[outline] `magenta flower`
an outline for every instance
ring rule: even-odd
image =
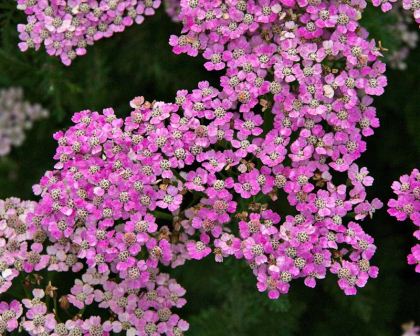
[[[178,90],[174,103],[150,102],[140,95],[129,102],[132,110],[127,118],[118,118],[110,108],[101,112],[81,111],[72,117],[74,125],[53,135],[58,144],[53,168],[32,188],[41,201],[32,207],[13,200],[0,201],[0,261],[3,265],[1,291],[6,291],[21,271],[35,273],[42,269],[72,272],[76,283],[60,305],[72,304],[83,311],[83,317],[60,323],[45,309],[54,285],[44,291],[36,289],[32,298],[22,301],[28,312],[22,325],[28,333],[51,332],[54,327],[64,334],[108,335],[126,331],[128,335],[181,335],[189,326],[173,311],[185,305],[185,290],[166,274],[161,272],[161,267],[177,267],[192,259],[200,260],[212,253],[218,263],[229,257],[246,260],[256,278],[257,288],[273,299],[286,294],[300,277],[307,287],[313,287],[330,272],[337,276],[339,287],[348,295],[353,295],[379,272],[370,262],[377,248],[358,222],[372,216],[382,205],[378,199],[367,199],[367,188],[374,183],[367,168],[360,168],[356,162],[367,149],[366,139],[379,125],[372,96],[381,95],[387,83],[379,50],[359,22],[366,6],[362,3],[310,3],[306,0],[290,1],[227,2],[201,1],[180,1],[176,19],[184,25],[180,36],[172,36],[169,42],[176,54],[203,55],[206,69],[220,71],[220,85],[212,86],[206,81],[200,82],[194,90]],[[85,52],[87,46],[153,14],[161,1],[106,1],[93,5],[75,0],[31,3],[18,0],[18,7],[26,13],[31,24],[18,27],[22,49],[46,47],[48,53],[59,56],[66,65]],[[389,212],[401,220],[409,218],[417,225],[420,221],[418,171],[392,186],[399,199],[389,201]],[[289,203],[293,215],[275,213],[270,207],[276,201]],[[112,319],[103,319],[90,313],[92,303],[112,313]],[[408,262],[418,264],[417,250],[413,250]],[[416,13],[414,4],[404,4]]]
[[[393,192],[397,195],[397,199],[390,199],[388,202],[388,213],[399,221],[404,221],[408,219],[414,223],[418,227],[420,227],[420,173],[418,169],[414,169],[409,175],[404,175],[400,177],[399,181],[394,181],[392,185]],[[419,254],[419,246],[418,244],[412,248],[411,253],[408,257],[408,263],[416,265],[416,272],[420,271],[418,266]],[[420,230],[414,231],[414,235],[419,241],[420,237]]]
[[[156,203],[160,208],[166,209],[166,208],[170,211],[174,211],[178,209],[182,201],[182,197],[179,193],[178,189],[176,187],[170,186],[169,186],[167,190],[165,192],[161,192],[159,196],[160,200]]]
[[[199,260],[203,258],[208,255],[211,251],[209,247],[205,245],[205,243],[201,241],[196,241],[198,242],[188,242],[187,241],[186,246],[189,256],[193,259]]]
[[[392,3],[396,2],[396,0],[389,0],[391,1],[385,0],[387,1],[379,0],[373,0],[372,3],[375,7],[379,7],[380,6],[382,11],[385,12],[387,12],[392,9]]]
[[[23,312],[22,305],[16,300],[14,300],[9,303],[2,301],[0,303],[0,312],[2,321],[5,322],[6,326],[6,331],[11,332],[17,329],[19,325],[18,321]]]
[[[77,278],[74,285],[71,289],[71,295],[68,295],[68,299],[70,303],[71,303],[76,307],[80,309],[84,308],[85,305],[89,305],[93,302],[94,296],[94,289],[89,284],[85,284]]]
[[[35,3],[18,3],[17,9],[24,11],[27,16],[27,24],[19,24],[18,29],[20,41],[19,48],[23,51],[33,48],[37,51],[43,44],[48,54],[59,57],[62,63],[68,66],[78,56],[86,54],[86,47],[103,38],[110,38],[114,33],[124,31],[127,26],[131,26],[134,22],[140,24],[144,21],[144,17],[154,15],[156,10],[161,4],[161,0],[141,1],[121,1],[116,3],[100,2],[96,5],[69,0],[71,1],[54,1],[50,4],[45,1],[39,1]]]
[[[415,265],[415,271],[418,273],[420,273],[420,244],[416,244],[411,250],[411,252],[408,256],[407,258],[408,264],[413,265]]]
[[[56,323],[56,321],[53,314],[47,312],[47,308],[44,303],[40,303],[35,305],[28,310],[25,316],[26,316],[27,320],[23,322],[23,328],[31,335],[38,335],[44,333],[48,333],[54,330]]]
[[[238,178],[238,182],[234,186],[235,191],[239,194],[240,194],[242,198],[249,198],[254,195],[258,194],[259,190],[260,192],[260,187],[257,180],[258,176],[258,170],[254,170],[249,173],[241,174]]]

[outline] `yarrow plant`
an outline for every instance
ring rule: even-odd
[[[11,293],[20,300],[0,301],[0,334],[19,330],[23,330],[30,335],[107,335],[124,332],[128,335],[155,335],[159,334],[180,335],[188,328],[188,324],[172,313],[172,309],[181,307],[186,303],[182,296],[186,291],[166,274],[158,272],[156,266],[159,260],[168,257],[163,250],[164,243],[157,243],[149,234],[155,231],[156,227],[140,219],[136,222],[125,223],[131,227],[131,233],[115,233],[119,243],[114,246],[122,246],[127,242],[131,251],[113,250],[119,261],[114,264],[117,269],[109,270],[99,267],[84,268],[82,261],[86,261],[92,249],[84,249],[93,238],[85,235],[91,232],[80,227],[71,238],[81,238],[82,231],[87,240],[72,242],[63,235],[60,239],[53,239],[46,231],[33,213],[37,203],[12,198],[0,202],[0,293]],[[71,272],[78,275],[68,293],[58,298],[58,292],[64,290],[53,285],[49,280],[54,272]],[[102,309],[108,311],[108,320],[101,322],[101,317],[94,314],[83,319],[85,308],[95,303],[95,313]],[[151,253],[145,260],[136,260],[131,255],[139,255],[140,247],[148,245],[143,253]],[[103,244],[99,228],[96,237],[98,246]],[[124,274],[118,281],[111,276],[111,272]],[[24,294],[20,297],[19,284],[23,284]],[[12,281],[16,278],[21,279],[16,283],[12,286]],[[117,314],[118,320],[109,319]],[[64,315],[67,322],[60,322]],[[57,225],[62,228],[63,222]],[[28,219],[32,217],[32,225]]]
[[[398,181],[393,182],[392,186],[393,192],[397,195],[397,199],[390,199],[388,202],[388,213],[399,221],[410,220],[415,225],[420,228],[420,172],[418,169],[414,169],[409,175],[402,175]],[[415,265],[415,269],[417,273],[420,273],[420,244],[416,244],[411,250],[411,254],[408,255],[407,259],[409,265]],[[414,237],[420,240],[420,229],[414,232]]]
[[[32,253],[31,251],[37,250],[36,244],[32,250],[30,242],[34,241],[35,232],[28,233],[27,228],[27,214],[35,209],[36,203],[29,201],[22,201],[16,198],[11,198],[4,200],[0,200],[0,244],[1,248],[0,252],[0,269],[1,273],[0,280],[0,294],[5,292],[12,286],[12,281],[24,268],[24,264],[30,259],[39,259],[38,262],[45,265],[45,258],[41,263],[41,258],[35,256],[36,252]],[[29,270],[29,264],[26,264],[26,269]]]
[[[23,90],[20,88],[9,88],[0,90],[0,157],[8,154],[13,147],[17,147],[21,145],[25,139],[25,131],[31,128],[34,121],[48,116],[48,111],[43,108],[38,104],[32,104],[24,100]]]
[[[27,23],[17,25],[20,41],[19,47],[22,52],[31,49],[38,50],[43,44],[49,55],[58,56],[63,64],[68,65],[78,56],[86,55],[87,47],[102,39],[111,37],[116,33],[122,32],[131,25],[143,23],[146,16],[154,15],[161,4],[161,0],[103,0],[99,1],[81,0],[72,1],[66,0],[54,0],[50,2],[43,0],[17,0],[17,8],[27,14]],[[398,22],[396,29],[401,30],[401,38],[406,42],[408,47],[403,48],[392,55],[392,64],[400,63],[400,59],[405,59],[413,42],[411,37],[406,33],[407,25],[405,15],[398,14],[404,18]],[[164,0],[166,11],[175,22],[181,21],[179,16],[181,9],[180,0]],[[401,5],[404,10],[411,12],[417,23],[420,23],[420,9],[417,0],[404,0]],[[385,12],[390,11],[397,0],[373,0],[372,4]],[[291,7],[297,2],[284,0],[277,5]],[[359,5],[362,9],[367,5],[364,0]],[[319,18],[324,21],[328,19]]]
[[[203,53],[206,70],[224,70],[221,79],[221,90],[216,92],[205,83],[200,83],[198,94],[178,93],[177,101],[185,111],[184,116],[200,118],[199,124],[209,139],[204,145],[215,143],[223,148],[199,153],[197,157],[203,164],[185,177],[187,188],[199,187],[206,196],[191,211],[187,210],[182,226],[195,228],[200,232],[199,251],[191,247],[194,243],[188,243],[190,257],[200,259],[210,252],[209,243],[213,240],[213,250],[218,261],[230,255],[248,261],[256,277],[259,290],[267,291],[271,299],[288,292],[292,279],[304,278],[307,285],[313,287],[317,279],[324,278],[327,270],[338,275],[340,287],[348,294],[356,294],[356,286],[364,286],[368,278],[377,276],[377,268],[368,264],[375,250],[372,239],[352,219],[361,220],[382,206],[379,200],[367,202],[365,188],[373,183],[366,168],[360,168],[353,162],[367,149],[363,138],[373,134],[373,129],[379,126],[371,96],[382,95],[386,84],[385,65],[377,59],[382,55],[373,42],[367,40],[368,34],[358,23],[366,4],[362,1],[352,5],[314,2],[181,1],[180,19],[184,24],[183,35],[171,37],[170,43],[175,53],[186,53],[193,56]],[[280,208],[282,196],[296,210],[283,219],[269,208]],[[229,232],[219,226],[221,221],[238,225]],[[347,177],[347,183],[336,183],[344,173]],[[224,209],[223,218],[217,213],[216,204]],[[226,212],[237,213],[225,217]]]
[[[184,289],[161,270],[167,267],[177,267],[192,259],[199,260],[212,255],[218,263],[230,257],[246,261],[255,276],[258,290],[275,299],[287,293],[298,278],[312,288],[329,273],[336,275],[339,287],[350,296],[378,274],[378,268],[370,264],[376,248],[372,237],[363,230],[359,222],[373,215],[383,205],[378,199],[368,200],[365,189],[374,183],[366,167],[359,167],[356,161],[366,149],[366,140],[379,125],[372,97],[383,94],[387,82],[380,49],[359,24],[366,4],[363,0],[344,3],[317,0],[251,1],[182,0],[174,15],[183,25],[182,35],[169,38],[174,52],[204,56],[206,69],[220,73],[220,89],[203,80],[193,91],[178,90],[174,103],[150,102],[138,96],[130,102],[132,110],[128,118],[118,118],[110,108],[97,113],[87,110],[74,114],[72,128],[54,135],[58,143],[53,170],[47,172],[32,190],[42,198],[26,218],[26,232],[43,236],[30,245],[31,258],[19,276],[29,273],[25,289],[33,294],[5,309],[21,316],[21,325],[30,335],[107,335],[113,332],[131,335],[182,335],[189,325],[173,311],[185,304]],[[45,269],[52,273],[73,272],[74,285],[58,300],[57,288],[41,276]]]
[[[25,12],[27,16],[27,23],[18,25],[19,37],[21,41],[18,45],[22,52],[31,49],[38,50],[43,44],[48,54],[59,57],[63,64],[68,65],[78,56],[85,55],[87,51],[87,47],[104,38],[108,38],[117,33],[124,31],[127,26],[143,23],[146,16],[154,15],[155,11],[161,4],[161,0],[102,0],[98,1],[86,0],[17,0],[17,8]]]

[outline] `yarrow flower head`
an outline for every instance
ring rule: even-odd
[[[42,254],[42,247],[41,243],[45,240],[45,235],[39,231],[30,229],[27,222],[28,214],[34,210],[36,203],[29,201],[22,201],[17,198],[11,198],[4,200],[0,200],[0,281],[0,293],[5,293],[12,285],[12,280],[18,276],[23,269],[43,268],[48,262],[48,257]]]
[[[20,40],[19,47],[23,52],[29,49],[38,50],[43,44],[49,55],[56,56],[66,65],[70,65],[75,58],[86,54],[88,46],[104,38],[108,38],[117,33],[123,32],[125,28],[134,24],[142,24],[146,16],[154,15],[156,9],[161,5],[161,0],[106,0],[96,1],[78,0],[74,1],[64,0],[45,1],[23,0],[17,0],[17,8],[23,11],[27,16],[27,23],[17,25]]]
[[[414,169],[409,175],[402,175],[398,181],[393,182],[392,186],[393,192],[397,195],[397,199],[390,199],[388,202],[388,213],[399,221],[410,220],[415,225],[420,228],[420,173],[418,169]],[[420,273],[420,244],[415,244],[407,258],[409,264],[415,265],[416,272]],[[414,237],[420,240],[420,229],[419,229],[414,232]]]
[[[2,301],[0,303],[0,332],[5,335],[6,331],[10,332],[18,328],[18,321],[21,316],[23,311],[21,303],[16,300],[14,300],[9,303]]]
[[[8,154],[13,147],[17,147],[21,145],[25,139],[25,131],[31,128],[34,121],[48,116],[48,111],[43,108],[38,104],[32,104],[24,100],[23,91],[21,88],[9,88],[0,90],[0,157]]]
[[[207,71],[224,69],[220,82],[221,88],[213,100],[217,106],[202,98],[200,105],[195,96],[179,92],[176,100],[188,118],[195,115],[213,144],[210,132],[218,134],[217,142],[225,145],[219,150],[199,148],[200,178],[189,170],[185,188],[203,191],[205,197],[190,211],[185,211],[186,219],[181,222],[183,228],[199,228],[201,243],[208,245],[213,239],[215,259],[219,262],[230,255],[247,260],[258,280],[258,288],[274,298],[287,292],[293,279],[304,278],[307,285],[315,286],[315,279],[324,278],[327,270],[338,275],[340,287],[348,294],[354,294],[357,287],[364,286],[368,277],[377,277],[377,268],[369,265],[375,249],[373,241],[358,224],[348,218],[353,211],[356,221],[370,216],[383,205],[379,200],[367,201],[365,188],[374,182],[366,167],[359,168],[355,162],[366,149],[365,137],[373,134],[373,129],[379,126],[371,96],[381,95],[386,85],[385,66],[379,59],[381,55],[374,42],[367,40],[368,34],[358,23],[366,4],[362,1],[354,4],[312,3],[301,2],[239,1],[221,3],[204,1],[181,1],[180,20],[185,25],[181,36],[172,36],[170,42],[175,53],[186,53],[192,56],[203,54]],[[280,211],[282,198],[295,208],[295,213],[269,220],[272,206]],[[335,175],[347,172],[348,185],[335,183]],[[224,227],[236,224],[241,228],[239,236],[231,235]],[[235,207],[234,213],[221,217],[217,214],[231,203]],[[189,255],[194,258],[200,257],[195,244],[189,242]],[[229,117],[222,125],[217,119]],[[297,10],[304,11],[302,15],[294,15]]]
[[[192,91],[179,90],[173,103],[149,102],[142,96],[130,101],[131,113],[127,118],[118,118],[110,107],[100,112],[85,110],[73,115],[73,126],[54,135],[58,145],[54,158],[56,163],[33,189],[41,199],[25,220],[33,241],[21,245],[28,257],[23,258],[21,270],[35,273],[42,270],[79,273],[69,294],[59,299],[63,309],[73,306],[81,311],[93,304],[106,311],[100,316],[77,316],[63,324],[51,317],[51,309],[44,298],[49,292],[54,299],[54,285],[34,286],[33,299],[25,302],[26,316],[23,326],[30,334],[48,333],[59,328],[64,333],[103,335],[124,331],[129,335],[182,335],[189,325],[174,312],[185,304],[185,290],[166,274],[161,272],[162,267],[177,267],[192,259],[199,260],[212,255],[218,263],[229,257],[245,260],[256,278],[257,289],[273,299],[286,294],[299,278],[308,286],[313,287],[330,272],[337,276],[338,286],[348,295],[353,295],[379,272],[370,262],[376,250],[373,238],[363,230],[359,222],[372,216],[383,204],[377,199],[367,200],[366,189],[374,183],[366,167],[359,167],[356,162],[366,150],[366,140],[379,125],[372,97],[382,94],[387,83],[380,51],[359,22],[366,4],[363,0],[350,3],[291,1],[236,1],[181,0],[178,18],[184,25],[181,36],[171,36],[170,42],[176,54],[203,55],[206,69],[220,71],[220,88],[203,81]]]
[[[13,332],[20,327],[30,335],[108,335],[125,331],[127,335],[150,335],[154,334],[181,335],[188,329],[188,324],[173,313],[172,309],[182,307],[186,302],[182,297],[186,291],[165,273],[159,273],[157,266],[158,261],[168,262],[168,241],[161,238],[159,244],[154,243],[155,239],[148,235],[156,230],[155,225],[150,217],[136,217],[135,227],[124,233],[120,231],[115,234],[113,254],[116,258],[115,262],[105,259],[103,254],[99,257],[94,258],[97,265],[85,269],[82,262],[89,258],[86,252],[92,244],[96,246],[101,245],[102,232],[97,230],[95,238],[82,234],[88,230],[79,227],[78,233],[68,239],[63,237],[58,240],[43,227],[41,217],[33,213],[38,207],[35,202],[21,201],[16,198],[0,201],[0,286],[1,293],[7,292],[19,284],[13,284],[12,280],[21,274],[25,277],[24,285],[26,289],[33,288],[32,294],[21,301],[0,302],[0,333]],[[118,319],[110,321],[97,316],[91,316],[84,319],[78,314],[64,324],[59,322],[57,306],[67,311],[70,305],[80,310],[95,303],[101,308],[118,315]],[[58,288],[43,278],[39,272],[46,269],[51,272],[76,272],[80,278],[76,278],[69,294],[58,298],[57,293]],[[146,244],[150,254],[149,260],[135,260],[130,263],[133,255],[139,256],[140,248]],[[129,264],[126,268],[119,269],[118,265],[123,260]],[[71,238],[77,239],[79,235],[86,239],[72,242]],[[105,270],[99,271],[102,265],[107,265]],[[58,226],[63,227],[64,221]]]

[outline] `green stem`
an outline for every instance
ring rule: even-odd
[[[173,216],[170,214],[156,210],[151,213],[157,218],[168,220],[173,220]]]
[[[55,316],[58,322],[62,322],[61,321],[58,315],[58,306],[57,299],[57,295],[55,292],[53,300],[53,304]]]

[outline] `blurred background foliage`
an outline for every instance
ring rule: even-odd
[[[53,133],[68,126],[73,113],[83,109],[95,110],[113,106],[120,117],[129,112],[128,101],[135,96],[142,95],[149,100],[172,100],[178,89],[193,89],[198,81],[206,79],[217,86],[217,76],[204,71],[202,59],[173,55],[168,44],[169,35],[180,32],[180,26],[171,22],[162,8],[155,17],[148,18],[143,25],[132,27],[110,39],[101,41],[88,49],[87,55],[76,60],[71,67],[65,67],[56,59],[43,52],[21,53],[17,47],[18,39],[15,25],[25,20],[23,14],[15,9],[15,2],[0,0],[0,87],[22,86],[29,101],[42,103],[50,112],[50,118],[37,123],[29,133],[23,146],[14,149],[10,155],[0,159],[0,198],[16,196],[26,199],[34,199],[31,188],[40,178],[45,171],[52,168],[55,144],[51,137]],[[420,324],[420,276],[414,272],[413,267],[406,265],[406,256],[415,241],[412,235],[415,227],[408,223],[400,223],[387,216],[385,208],[376,214],[373,220],[364,222],[366,230],[375,237],[378,248],[374,261],[380,268],[380,277],[372,281],[354,297],[345,297],[332,278],[320,282],[315,290],[296,283],[288,296],[273,302],[256,290],[254,277],[244,264],[231,259],[220,266],[211,260],[192,262],[171,272],[187,290],[188,303],[180,314],[192,324],[188,335],[212,336],[279,335],[344,335],[401,335],[401,323],[413,320]],[[389,84],[385,95],[375,100],[382,126],[368,142],[368,150],[359,163],[367,166],[375,178],[375,184],[370,190],[370,197],[379,197],[384,202],[392,196],[390,184],[402,174],[407,173],[419,164],[420,142],[419,94],[420,90],[420,49],[416,48],[409,56],[406,71],[388,70]],[[382,15],[376,10],[369,10],[363,22],[375,38],[391,51],[399,48],[399,39],[389,27],[393,22],[392,15]]]

